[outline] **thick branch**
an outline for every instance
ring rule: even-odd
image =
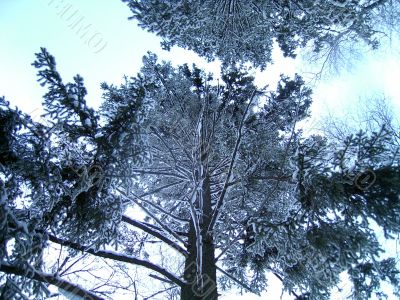
[[[142,200],[140,201],[146,203],[162,213],[178,221],[183,222],[188,222],[188,220],[175,215],[161,207],[161,205],[153,203],[153,202],[147,200],[140,196],[136,196]]]
[[[131,195],[134,197],[132,198],[128,197],[128,195],[122,190],[118,188],[117,187],[118,192],[120,192],[122,196],[126,198],[126,199],[133,200],[149,217],[153,218],[154,221],[159,224],[164,231],[170,234],[183,244],[185,245],[186,243],[173,231],[169,228],[152,213],[145,207],[140,203],[138,202],[142,200],[143,199],[135,195]]]
[[[68,241],[66,241],[49,234],[49,241],[65,246],[69,247],[73,249],[81,251],[100,257],[132,264],[139,265],[147,268],[159,273],[181,287],[186,284],[179,278],[165,269],[161,267],[146,260],[142,260],[131,256],[118,253],[112,251],[96,250],[92,248],[84,246],[80,244]]]
[[[174,242],[161,234],[155,230],[152,229],[148,227],[144,224],[138,221],[132,219],[126,216],[122,216],[122,221],[127,223],[138,228],[151,235],[155,237],[168,244],[168,245],[176,250],[182,254],[186,256],[188,255],[187,251],[185,249],[178,245]]]
[[[149,228],[154,229],[160,232],[164,230],[162,228],[150,223],[146,222],[141,222],[141,223]],[[188,233],[183,231],[175,231],[177,230],[173,231],[178,235],[180,236],[187,237],[188,235]]]
[[[105,299],[98,296],[93,293],[82,288],[75,284],[69,282],[54,275],[37,271],[33,269],[31,270],[27,270],[23,268],[2,263],[0,266],[0,271],[8,274],[12,274],[28,278],[45,283],[51,284],[74,295],[86,300],[103,300]]]
[[[174,283],[162,277],[158,276],[154,274],[150,274],[149,276],[162,282],[170,284],[174,284]]]

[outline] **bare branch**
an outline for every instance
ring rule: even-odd
[[[26,269],[17,266],[13,266],[5,263],[0,264],[0,271],[8,274],[12,274],[28,278],[45,283],[51,284],[56,286],[61,289],[80,297],[86,300],[104,300],[104,299],[89,291],[84,289],[77,285],[69,282],[54,275],[37,271],[33,269],[27,271]]]
[[[173,284],[173,282],[162,277],[158,276],[154,274],[150,274],[149,276],[160,281],[165,282],[163,283]]]
[[[138,228],[155,237],[166,243],[168,245],[176,250],[180,253],[186,256],[188,255],[188,252],[183,248],[174,242],[158,232],[157,231],[150,228],[144,224],[138,221],[132,219],[127,216],[123,215],[122,217],[122,221],[127,223]]]
[[[111,251],[97,250],[74,242],[66,241],[49,234],[49,241],[65,246],[69,247],[73,249],[81,251],[100,257],[114,260],[141,266],[145,267],[161,274],[176,284],[183,287],[185,283],[179,278],[165,269],[161,267],[146,260],[139,259],[128,255],[126,255]]]

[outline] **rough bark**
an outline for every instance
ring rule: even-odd
[[[202,238],[202,266],[201,283],[196,275],[197,270],[196,257],[197,257],[196,236],[195,226],[192,221],[190,224],[187,250],[189,254],[186,257],[184,275],[184,279],[187,283],[181,290],[181,300],[215,300],[218,298],[216,278],[216,273],[215,252],[214,241],[212,233],[208,231],[212,216],[212,210],[210,186],[210,180],[208,174],[206,173],[203,180],[202,191],[203,206],[202,209],[202,217],[200,221],[201,234]]]
[[[208,174],[203,183],[203,197],[204,201],[203,214],[202,233],[203,241],[203,264],[202,268],[204,275],[204,279],[203,283],[204,285],[205,295],[202,299],[214,300],[218,298],[217,290],[216,277],[216,269],[215,250],[214,241],[212,233],[208,231],[212,216],[211,194],[210,189],[210,180]]]

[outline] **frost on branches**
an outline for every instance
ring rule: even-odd
[[[162,46],[167,49],[175,45],[191,50],[211,60],[217,57],[226,62],[248,61],[263,68],[271,61],[271,52],[274,42],[278,43],[285,56],[295,57],[296,49],[310,44],[314,52],[320,53],[322,57],[329,57],[344,43],[362,42],[373,48],[378,47],[378,39],[384,35],[390,28],[382,28],[382,22],[392,27],[398,24],[394,20],[398,19],[399,7],[398,1],[381,0],[359,1],[317,1],[313,0],[301,1],[278,1],[210,0],[202,1],[196,0],[174,1],[150,0],[125,0],[133,13],[132,18],[138,20],[140,26],[158,35],[163,38]]]
[[[64,84],[56,69],[54,58],[43,48],[34,65],[39,69],[39,80],[49,88],[44,98],[45,122],[35,122],[1,99],[1,164],[0,241],[2,293],[17,298],[22,294],[42,299],[50,294],[49,284],[57,286],[66,293],[101,299],[124,292],[132,297],[158,295],[185,300],[217,299],[220,292],[234,286],[258,294],[268,288],[266,274],[273,274],[282,281],[285,290],[298,299],[329,299],[330,292],[339,282],[339,274],[347,273],[353,284],[354,299],[367,298],[374,293],[381,297],[380,283],[387,280],[397,289],[399,280],[395,259],[380,259],[382,251],[372,226],[379,226],[389,239],[400,233],[400,178],[399,153],[393,132],[383,126],[379,132],[361,132],[342,141],[334,141],[322,136],[303,136],[296,124],[310,115],[311,91],[297,74],[293,79],[283,76],[274,92],[258,88],[244,68],[230,67],[225,69],[218,80],[198,68],[185,65],[176,68],[165,62],[159,62],[154,54],[147,55],[140,73],[119,87],[103,84],[104,102],[99,111],[88,108],[85,101],[86,91],[81,77],[76,76],[73,83]],[[98,271],[87,270],[85,263],[75,264],[83,252],[86,259],[93,258]],[[58,245],[62,259],[52,264],[48,249]],[[148,281],[147,274],[160,290],[152,292],[137,287]],[[82,272],[67,273],[72,264],[80,266]],[[100,277],[111,267],[110,279]]]
[[[56,265],[49,266],[44,254],[50,240],[64,239],[70,242],[86,244],[95,250],[109,242],[115,244],[118,225],[121,219],[124,205],[123,200],[111,191],[116,183],[107,174],[120,174],[133,163],[137,163],[145,157],[140,154],[140,144],[136,128],[140,122],[140,116],[135,114],[141,102],[140,97],[136,97],[134,102],[130,103],[129,109],[118,109],[103,119],[101,111],[97,112],[87,106],[85,100],[86,90],[83,84],[83,79],[78,75],[74,77],[74,82],[64,84],[57,70],[54,57],[42,48],[33,65],[39,69],[38,75],[40,84],[48,87],[48,91],[44,96],[43,105],[45,113],[40,121],[34,120],[17,109],[13,109],[4,98],[0,98],[0,142],[0,195],[1,233],[0,270],[10,275],[2,274],[2,296],[8,299],[23,298],[25,293],[35,295],[35,299],[49,296],[48,283],[54,284],[68,291],[75,291],[78,295],[84,292],[72,284],[65,283],[57,277],[65,266],[58,260]],[[125,148],[116,148],[115,144],[122,134],[120,128],[125,121],[129,124],[123,128]]]

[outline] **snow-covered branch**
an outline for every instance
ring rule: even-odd
[[[169,142],[164,139],[164,138],[156,128],[152,127],[151,126],[152,134],[153,134],[159,139],[168,151],[170,154],[174,162],[174,166],[170,166],[172,167],[182,176],[190,178],[190,172],[184,168],[181,167],[177,157],[176,156],[172,148],[170,147]],[[188,175],[189,173],[189,177]]]
[[[169,228],[161,221],[151,212],[139,202],[139,200],[141,201],[142,199],[136,195],[129,195],[133,197],[130,197],[122,190],[118,188],[117,190],[121,193],[121,195],[128,199],[133,201],[150,217],[158,224],[160,225],[163,230],[167,233],[172,235],[174,238],[180,242],[185,245],[186,244],[174,231]]]
[[[219,211],[223,203],[224,198],[226,193],[228,189],[231,176],[236,159],[238,151],[242,136],[242,131],[245,119],[254,99],[256,95],[257,90],[254,90],[251,95],[248,103],[244,112],[238,129],[238,133],[236,141],[234,150],[233,150],[229,166],[228,172],[226,176],[225,182],[219,198],[217,201],[208,229],[208,232],[212,230],[217,220],[219,215]]]
[[[169,172],[169,170],[163,170],[147,168],[145,169],[134,169],[130,170],[131,174],[121,176],[113,174],[107,174],[107,177],[135,177],[138,175],[156,175],[169,177],[173,177],[183,180],[181,179],[186,180],[187,178],[179,174],[173,173],[174,172]]]
[[[188,220],[175,215],[170,212],[167,211],[162,207],[161,206],[150,201],[142,198],[143,197],[137,196],[140,198],[141,202],[146,203],[162,213],[180,222],[188,222]]]
[[[57,237],[49,234],[49,239],[51,242],[59,244],[77,250],[81,251],[100,257],[114,260],[131,264],[138,265],[142,266],[159,273],[167,278],[176,284],[183,287],[185,283],[178,277],[161,267],[146,260],[139,259],[131,256],[119,253],[112,251],[102,250],[98,250],[73,242],[64,240]]]
[[[156,238],[157,238],[168,244],[168,245],[176,250],[180,253],[186,256],[188,254],[186,250],[177,244],[173,241],[161,234],[155,230],[150,228],[141,222],[132,219],[127,216],[123,215],[122,217],[122,221],[127,223],[140,229]]]
[[[87,300],[102,300],[104,299],[91,292],[75,284],[69,282],[52,274],[44,273],[33,269],[27,270],[24,268],[17,266],[10,265],[3,262],[0,266],[0,271],[5,273],[10,274],[21,276],[32,279],[38,281],[56,286],[61,289],[75,296],[80,299]]]
[[[149,191],[145,192],[144,193],[139,195],[139,197],[144,197],[152,195],[157,193],[165,189],[181,184],[185,181],[182,180],[180,180],[178,181],[164,185]]]
[[[216,266],[217,270],[219,271],[230,279],[235,282],[248,291],[252,293],[254,293],[254,292],[249,286],[244,283],[240,281],[236,278],[218,266]]]

